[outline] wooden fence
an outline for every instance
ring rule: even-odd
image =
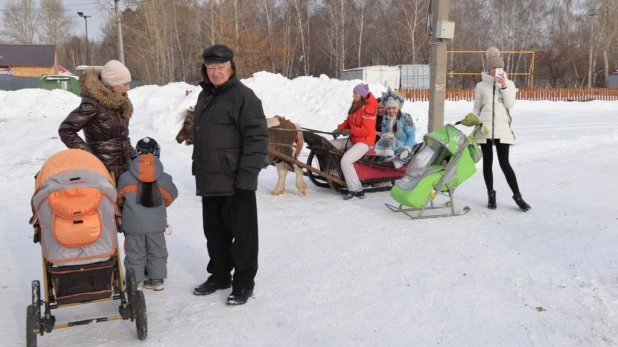
[[[614,101],[618,101],[618,88],[561,88],[533,89],[519,88],[517,95],[517,100],[527,100],[538,101],[542,100],[551,101],[590,101],[595,100]],[[474,101],[475,95],[474,89],[447,89],[445,99],[449,101]],[[429,89],[400,89],[399,91],[407,100],[416,101],[429,101]]]

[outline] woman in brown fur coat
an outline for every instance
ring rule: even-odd
[[[86,71],[81,79],[82,101],[78,108],[72,111],[62,123],[59,128],[59,135],[64,144],[69,148],[82,149],[94,154],[102,160],[114,174],[116,179],[129,168],[131,161],[135,156],[135,150],[130,141],[129,134],[129,122],[132,112],[132,105],[127,95],[131,79],[130,71],[120,61],[110,60],[100,71],[93,69]],[[85,140],[78,135],[79,130],[83,130]]]

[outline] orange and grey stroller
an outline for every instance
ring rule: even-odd
[[[44,298],[41,298],[41,286],[38,280],[32,281],[32,304],[27,307],[27,346],[36,346],[38,336],[55,329],[121,319],[135,321],[139,340],[144,340],[147,335],[147,320],[144,294],[137,290],[134,272],[128,271],[126,275],[126,286],[123,277],[117,235],[118,210],[116,204],[116,190],[114,180],[102,162],[89,152],[77,149],[67,149],[52,155],[37,173],[32,201],[33,216],[30,222],[35,229],[34,242],[41,245],[42,253]],[[57,308],[120,299],[119,316],[102,317],[58,324],[50,311]]]

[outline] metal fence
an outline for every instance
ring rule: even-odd
[[[517,100],[576,101],[590,101],[595,100],[614,101],[618,101],[618,88],[543,88],[545,89],[537,88],[531,89],[519,88],[516,96]],[[447,89],[445,92],[445,99],[451,101],[474,101],[475,97],[475,89]],[[429,89],[400,89],[399,91],[404,98],[413,101],[429,101]]]
[[[12,91],[29,88],[40,88],[40,77],[21,77],[5,75],[0,75],[0,90]],[[143,81],[131,81],[130,88],[135,88],[141,86],[151,84]]]
[[[0,75],[0,90],[12,91],[21,89],[32,88],[39,88],[39,78],[35,77],[18,77],[12,76]]]

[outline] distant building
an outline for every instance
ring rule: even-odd
[[[429,89],[430,81],[430,66],[421,64],[415,64],[411,65],[400,65],[401,74],[400,81],[400,89]]]
[[[351,80],[356,79],[361,80],[366,83],[371,83],[380,84],[386,87],[390,87],[393,89],[429,89],[430,71],[429,65],[424,65],[416,64],[414,65],[402,65],[394,66],[376,65],[344,70],[341,73],[341,80]]]
[[[369,66],[344,70],[341,73],[341,80],[352,80],[356,79],[361,80],[366,83],[380,84],[393,89],[399,89],[400,85],[400,71],[399,67],[394,67],[382,65],[377,65],[373,66]]]
[[[609,87],[612,88],[618,88],[618,70],[616,70],[609,75]]]
[[[58,74],[58,65],[56,49],[56,45],[24,45],[0,44],[0,74],[5,75],[10,75],[18,77],[40,77],[43,75],[53,75]]]

